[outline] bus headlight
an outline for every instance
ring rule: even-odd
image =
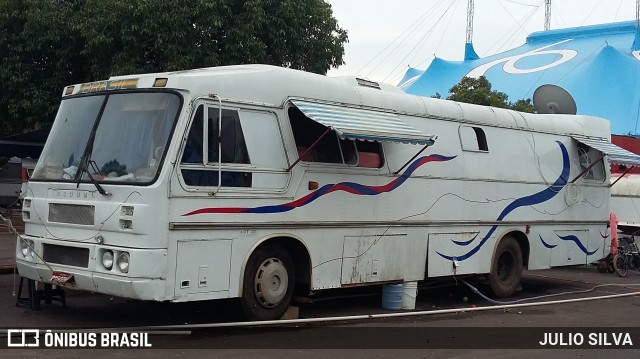
[[[29,244],[28,240],[22,239],[20,241],[20,250],[23,257],[26,258],[28,257],[31,251],[30,246],[30,242]]]
[[[127,273],[129,268],[130,257],[129,253],[125,252],[120,252],[117,259],[117,264],[120,271],[124,273]]]
[[[113,266],[114,256],[112,251],[110,250],[105,250],[102,254],[102,263],[104,268],[108,270],[111,270]]]

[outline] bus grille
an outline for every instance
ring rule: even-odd
[[[55,203],[49,203],[49,213],[48,218],[49,222],[63,223],[85,225],[94,225],[94,219],[95,207],[87,205],[61,204]]]
[[[89,261],[89,248],[81,248],[75,247],[54,245],[45,243],[43,246],[43,259],[47,262],[58,264],[87,268]]]

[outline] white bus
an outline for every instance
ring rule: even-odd
[[[144,300],[180,302],[238,297],[245,314],[252,319],[279,319],[296,293],[303,295],[324,289],[423,280],[436,277],[488,274],[490,286],[498,297],[510,296],[521,287],[521,270],[590,263],[604,257],[609,250],[606,238],[609,209],[609,161],[616,161],[616,155],[604,156],[612,148],[608,121],[583,116],[537,115],[408,95],[396,88],[354,78],[334,78],[271,66],[247,65],[111,78],[107,81],[67,86],[49,138],[29,183],[23,207],[26,234],[17,242],[17,266],[22,277],[70,288]]]

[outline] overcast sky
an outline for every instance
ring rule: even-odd
[[[466,24],[467,0],[324,0],[332,5],[333,12],[341,27],[348,31],[349,41],[345,46],[345,65],[329,71],[329,76],[358,75],[372,80],[396,84],[408,66],[425,69],[435,55],[448,60],[463,60],[466,35]],[[523,44],[527,35],[544,29],[544,0],[475,0],[475,7],[473,41],[475,49],[480,58],[508,50]],[[636,16],[636,0],[552,0],[551,29],[634,20]]]

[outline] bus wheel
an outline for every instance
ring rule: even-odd
[[[505,237],[500,242],[493,257],[491,271],[489,277],[490,286],[495,295],[502,298],[509,297],[521,288],[521,281],[523,265],[522,252],[518,243],[512,237]]]
[[[290,255],[281,246],[267,245],[258,248],[249,258],[244,275],[243,286],[243,294],[241,300],[242,309],[248,320],[272,320],[279,319],[287,309],[292,298],[295,280],[293,266]]]

